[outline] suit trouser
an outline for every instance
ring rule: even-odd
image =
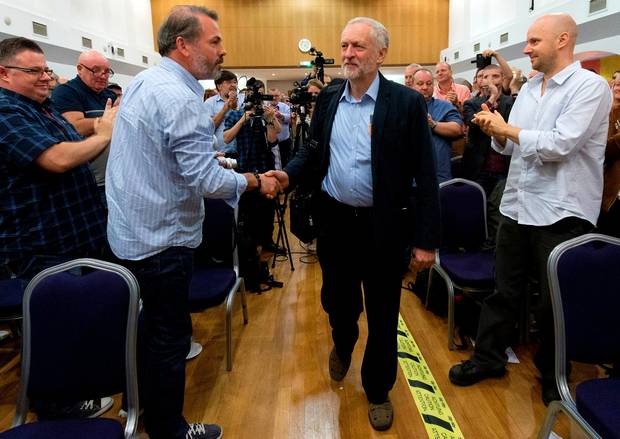
[[[588,232],[593,226],[585,220],[570,216],[548,226],[537,226],[521,225],[508,217],[502,216],[498,230],[496,252],[496,291],[483,301],[475,349],[472,361],[477,364],[494,369],[504,367],[507,361],[505,350],[511,343],[520,312],[520,306],[526,292],[529,275],[537,277],[540,286],[541,300],[539,321],[541,333],[541,343],[536,362],[544,379],[551,379],[554,375],[554,343],[553,318],[549,292],[547,272],[547,261],[550,253],[558,244]]]
[[[320,208],[317,250],[323,276],[321,299],[324,310],[328,313],[334,344],[339,357],[346,359],[350,357],[359,335],[357,322],[364,305],[368,324],[368,337],[362,365],[362,383],[369,401],[373,403],[384,402],[395,382],[397,369],[397,329],[401,286],[400,265],[402,250],[384,250],[374,243],[372,227],[371,208],[353,208],[340,203],[322,193]],[[364,293],[362,297],[362,284]]]

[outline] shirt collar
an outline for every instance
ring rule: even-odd
[[[163,57],[159,64],[163,69],[174,73],[182,79],[183,83],[185,83],[198,97],[202,98],[204,94],[204,90],[202,86],[194,76],[190,73],[183,67],[171,58],[167,57]]]
[[[48,97],[42,104],[23,95],[7,89],[0,87],[0,95],[5,94],[9,98],[15,99],[31,105],[38,109],[43,107],[47,109],[51,106],[51,101]]]
[[[373,81],[364,95],[360,100],[361,101],[367,96],[376,102],[378,94],[379,87],[380,83],[379,74],[378,71]],[[342,96],[341,94],[340,100],[344,99],[350,103],[354,103],[357,101],[351,95],[349,90],[350,84],[348,80],[344,89]]]
[[[579,61],[575,61],[567,66],[562,70],[554,75],[550,80],[559,85],[561,85],[573,74],[581,68],[581,65]],[[539,85],[542,81],[544,74],[540,72],[530,80],[534,86]]]

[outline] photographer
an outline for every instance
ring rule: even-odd
[[[234,148],[230,147],[226,147],[223,137],[224,129],[224,121],[229,111],[236,109],[243,105],[243,101],[244,95],[237,95],[237,78],[235,74],[227,70],[223,70],[215,80],[215,85],[218,93],[205,101],[205,107],[208,117],[211,117],[215,126],[215,134],[216,141],[214,145],[214,149],[228,153],[236,152]]]
[[[491,49],[487,49],[483,51],[482,55],[486,60],[485,64],[486,64],[483,68],[492,63],[492,58],[495,58],[500,68],[503,75],[502,86],[502,90],[504,94],[510,95],[510,85],[513,78],[513,73],[511,68],[503,57],[500,53]]]
[[[269,89],[269,93],[274,97],[271,102],[271,106],[275,111],[275,115],[281,125],[281,129],[277,137],[278,144],[281,163],[281,167],[285,166],[290,158],[292,147],[290,136],[291,110],[289,106],[281,100],[281,92],[276,89]]]
[[[292,158],[306,139],[309,132],[310,123],[312,116],[314,107],[314,103],[324,86],[322,82],[317,79],[312,79],[305,85],[297,85],[291,94],[291,103],[293,104],[291,110],[291,132],[293,139],[293,150],[291,156]]]
[[[227,149],[235,149],[238,154],[238,172],[263,173],[274,168],[275,161],[272,152],[272,147],[277,145],[278,137],[281,127],[274,108],[270,104],[272,96],[263,94],[264,86],[262,82],[251,78],[248,82],[248,88],[245,98],[245,105],[238,110],[229,110],[224,122],[225,128],[223,138]],[[269,252],[275,249],[273,238],[274,201],[249,193],[241,197],[239,216],[243,231],[256,245]]]

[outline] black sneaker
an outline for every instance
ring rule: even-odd
[[[107,411],[113,406],[114,402],[111,396],[97,399],[81,401],[72,404],[41,402],[35,402],[33,408],[36,413],[39,420],[81,419],[98,417]]]
[[[83,401],[75,405],[73,412],[71,417],[82,418],[94,418],[99,416],[108,411],[112,407],[114,402],[111,397],[106,397],[98,399]]]
[[[553,400],[562,400],[554,378],[553,380],[547,379],[542,379],[541,381],[542,387],[542,392],[541,394],[543,402],[547,407]]]
[[[193,423],[189,425],[189,429],[186,434],[186,439],[219,439],[222,437],[223,431],[219,425],[213,424]]]
[[[470,360],[466,360],[459,364],[453,366],[449,372],[449,378],[452,383],[461,386],[467,386],[472,385],[486,378],[498,378],[503,376],[507,370],[503,367],[496,369],[487,369],[475,364]]]

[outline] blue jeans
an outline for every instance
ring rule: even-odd
[[[168,438],[184,438],[189,426],[182,415],[184,398],[185,376],[185,359],[190,347],[192,329],[188,301],[189,289],[193,268],[193,250],[185,247],[173,247],[140,261],[123,261],[124,265],[131,270],[138,280],[143,305],[139,338],[140,349],[139,362],[141,400],[144,406],[145,428],[151,439]]]

